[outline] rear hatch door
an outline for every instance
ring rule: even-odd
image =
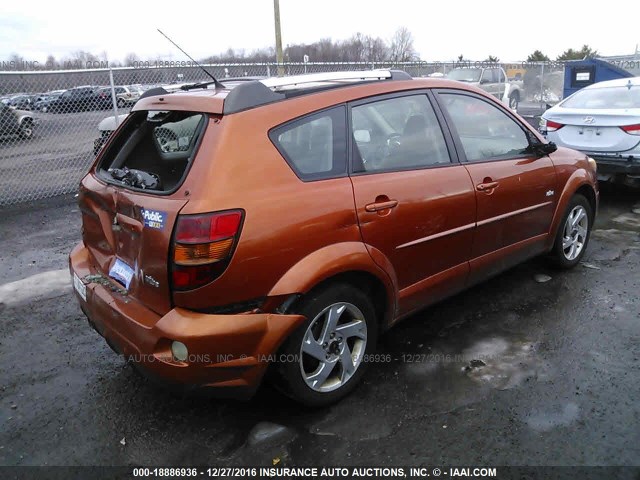
[[[126,291],[127,296],[135,299],[162,316],[171,309],[171,296],[168,264],[170,252],[172,230],[179,212],[188,201],[181,199],[173,199],[140,194],[110,185],[100,185],[94,178],[86,177],[81,190],[80,201],[83,219],[83,240],[89,251],[100,274]]]
[[[84,178],[81,185],[79,202],[83,218],[83,240],[101,277],[96,281],[108,281],[128,297],[135,299],[161,316],[171,309],[171,295],[169,270],[173,229],[179,213],[188,201],[178,190],[188,175],[207,123],[206,114],[187,112],[135,112],[113,136],[101,153],[94,170]]]

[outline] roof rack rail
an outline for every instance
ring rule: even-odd
[[[316,73],[283,77],[275,77],[241,83],[230,91],[224,101],[223,114],[229,114],[285,99],[288,92],[304,89],[330,88],[342,84],[347,85],[359,82],[365,82],[391,80],[412,80],[411,76],[404,71],[396,70],[370,70],[366,71],[347,71]]]

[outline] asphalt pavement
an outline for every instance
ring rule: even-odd
[[[267,385],[249,402],[215,400],[203,394],[181,395],[164,390],[137,375],[89,326],[72,295],[65,258],[80,236],[80,216],[73,197],[62,197],[0,210],[0,465],[370,465],[478,465],[611,466],[640,465],[640,324],[640,193],[605,188],[599,217],[584,262],[572,271],[556,271],[543,259],[532,260],[472,289],[413,316],[382,336],[379,346],[380,361],[371,365],[364,383],[353,394],[331,408],[315,409],[300,408]]]

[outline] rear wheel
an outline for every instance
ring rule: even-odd
[[[120,98],[117,99],[117,104],[118,108],[124,108],[126,105],[124,99]]]
[[[552,252],[552,257],[557,266],[564,268],[571,268],[578,264],[584,255],[589,239],[592,226],[593,216],[593,212],[591,206],[587,200],[583,195],[577,194],[570,201],[557,234]]]
[[[20,133],[21,137],[25,139],[29,139],[32,138],[33,134],[33,123],[31,119],[26,118],[22,122],[20,126]]]
[[[296,308],[296,312],[307,317],[306,321],[289,337],[281,348],[279,356],[277,386],[286,394],[301,403],[311,406],[321,406],[330,404],[345,396],[356,387],[364,373],[366,365],[366,356],[372,353],[375,349],[377,338],[377,323],[375,311],[371,300],[360,290],[348,284],[334,284],[309,296]]]

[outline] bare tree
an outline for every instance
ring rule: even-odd
[[[375,37],[367,36],[365,39],[365,60],[372,62],[381,62],[385,60],[389,57],[390,53],[389,47],[381,37]]]
[[[124,65],[128,67],[130,67],[138,65],[140,61],[140,59],[136,54],[131,52],[126,55],[124,61]]]
[[[405,27],[400,27],[395,33],[391,42],[391,60],[394,62],[406,62],[415,60],[418,56],[413,44],[414,41],[411,32]]]
[[[45,68],[49,70],[53,70],[59,67],[59,64],[55,57],[51,54],[50,53],[47,57],[45,64]]]

